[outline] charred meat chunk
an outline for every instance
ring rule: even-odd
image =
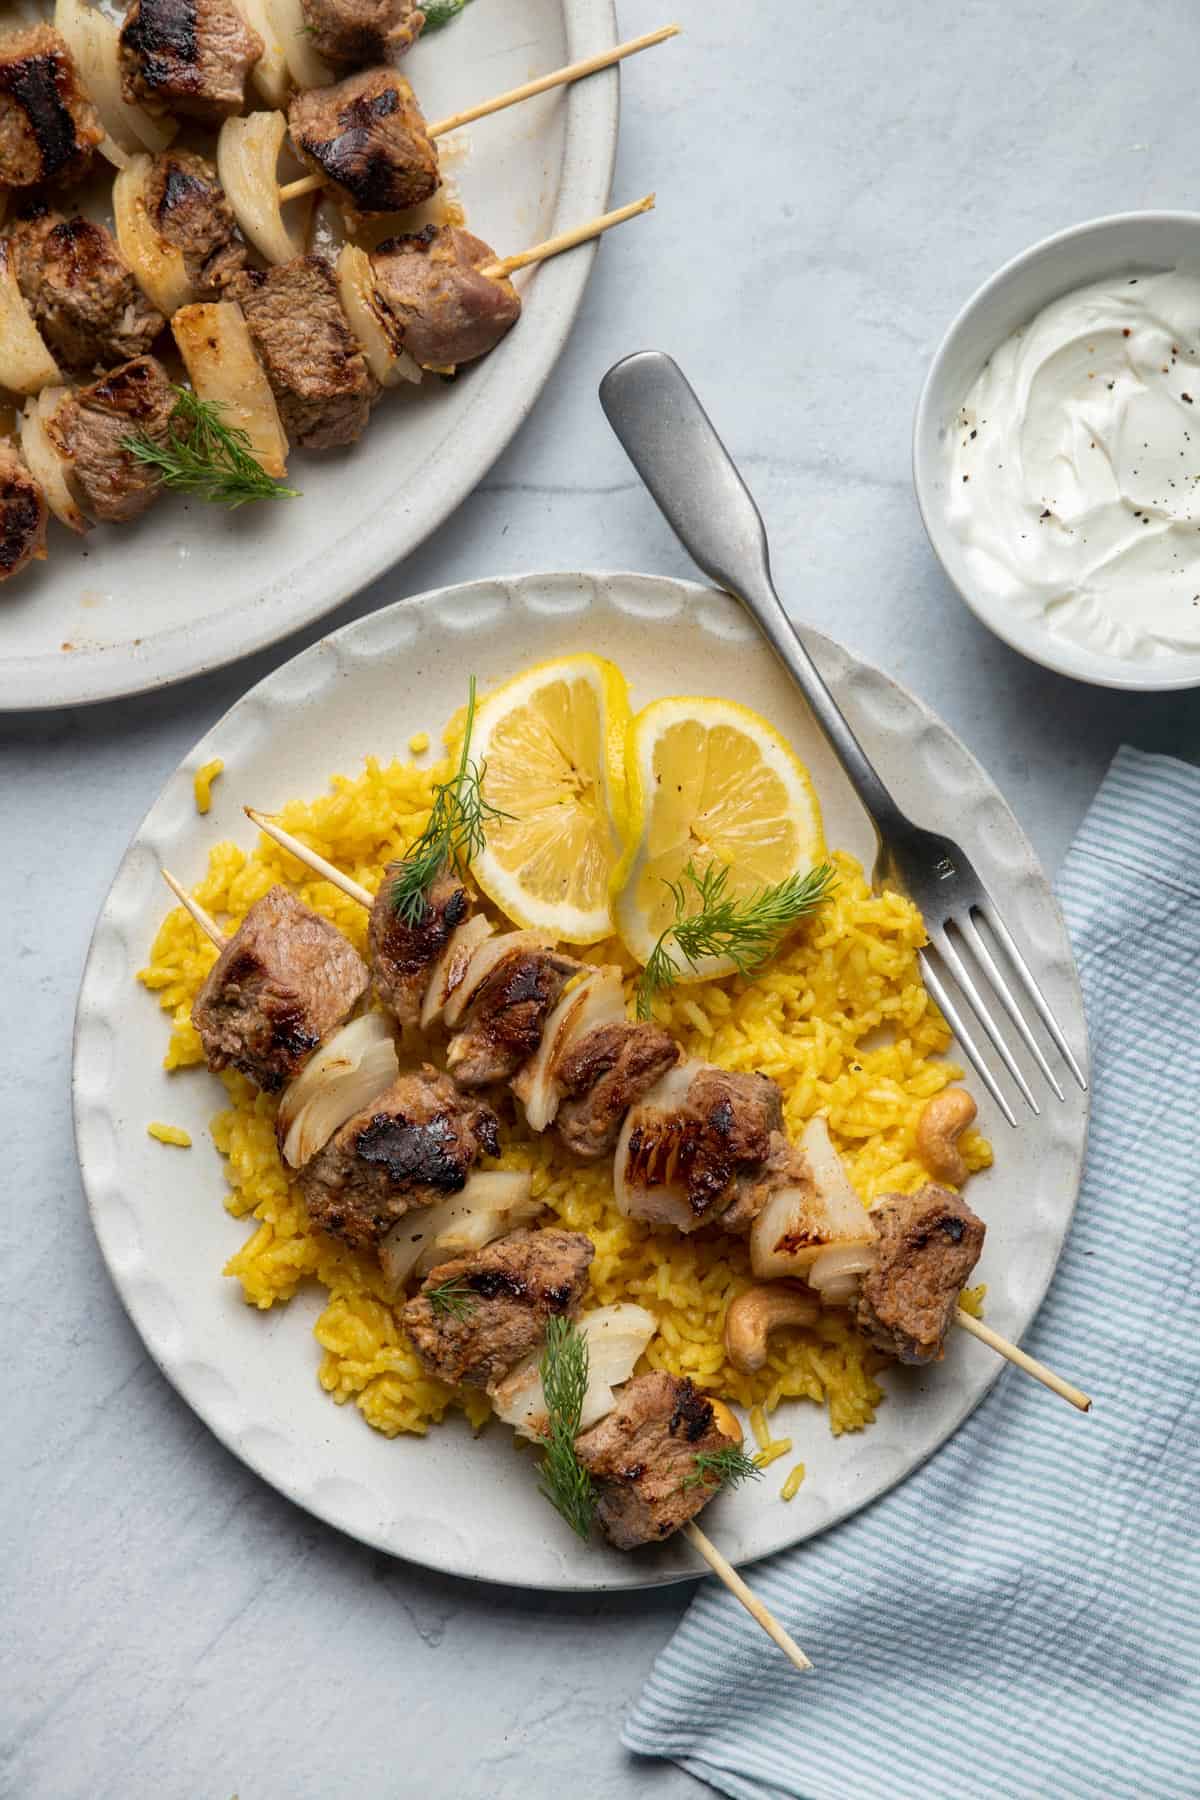
[[[460,878],[449,868],[437,876],[428,891],[422,917],[411,926],[397,913],[393,899],[393,885],[405,866],[400,862],[388,864],[371,912],[369,928],[369,955],[376,992],[382,1003],[403,1028],[417,1025],[428,980],[452,933],[465,921],[470,910],[469,896]]]
[[[777,1084],[761,1074],[732,1073],[709,1065],[688,1065],[672,1071],[632,1110],[619,1149],[619,1200],[628,1215],[688,1232],[729,1218],[732,1229],[744,1229],[765,1201],[770,1188],[764,1185],[773,1153],[782,1142],[782,1102]]]
[[[412,47],[424,27],[425,15],[412,0],[301,0],[306,26],[316,53],[336,67],[352,69],[393,61]]]
[[[47,505],[42,489],[25,466],[11,442],[0,437],[0,583],[14,577],[32,561],[45,559]]]
[[[626,1113],[680,1058],[680,1049],[674,1037],[658,1023],[618,1021],[590,1030],[567,1052],[555,1072],[563,1096],[555,1121],[565,1146],[581,1157],[593,1160],[613,1150]]]
[[[491,351],[518,320],[522,301],[509,279],[481,274],[481,268],[495,257],[488,244],[459,227],[429,225],[418,233],[386,239],[372,255],[377,296],[394,318],[405,349],[422,367],[441,369],[476,360]]]
[[[656,1371],[631,1378],[624,1386],[614,1409],[576,1440],[576,1455],[598,1485],[597,1515],[606,1535],[617,1548],[626,1549],[665,1539],[699,1513],[719,1489],[719,1483],[706,1477],[696,1458],[737,1446],[717,1425],[711,1403],[686,1379]]]
[[[109,230],[78,215],[68,219],[57,213],[45,212],[16,222],[9,235],[18,284],[44,340],[61,366],[77,371],[108,368],[146,353],[164,326],[163,316],[144,296]]]
[[[449,1077],[427,1065],[420,1071],[406,1073],[342,1126],[300,1173],[300,1183],[313,1223],[361,1249],[375,1249],[390,1228],[411,1210],[433,1204],[462,1189],[480,1154],[499,1154],[498,1123],[489,1108],[463,1097]]]
[[[329,1032],[344,1022],[367,990],[369,972],[343,933],[303,904],[285,886],[277,885],[252,907],[219,956],[194,1003],[191,1016],[212,1071],[236,1066],[267,1092],[279,1091],[299,1070]]]
[[[232,0],[132,0],[120,33],[121,86],[126,100],[153,113],[177,112],[217,126],[225,118],[243,110],[246,75],[263,54],[263,39],[247,25]]]
[[[523,942],[501,957],[469,1004],[460,1028],[448,1043],[447,1064],[461,1086],[474,1087],[509,1079],[538,1046],[547,1016],[557,1002],[567,980],[583,966],[574,958],[550,947],[532,947]]]
[[[46,431],[56,449],[69,461],[69,476],[85,512],[96,521],[123,522],[141,515],[157,498],[161,483],[157,471],[131,454],[123,441],[130,435],[142,436],[161,448],[170,440],[176,396],[163,366],[152,356],[141,356],[122,365],[89,386],[76,389],[64,398],[46,423]]]
[[[62,36],[46,24],[0,36],[0,188],[24,188],[45,181],[76,183],[88,173],[95,149],[104,135],[97,113],[80,86],[74,61]]]
[[[517,1231],[492,1243],[479,1252],[434,1267],[418,1295],[404,1307],[403,1324],[426,1371],[452,1385],[485,1386],[498,1379],[541,1344],[550,1317],[577,1314],[595,1249],[587,1235],[556,1229]]]
[[[155,157],[146,183],[144,201],[148,217],[159,234],[183,256],[187,274],[200,300],[219,297],[230,279],[247,265],[247,250],[213,165],[192,151],[172,149]]]
[[[920,1364],[942,1359],[945,1336],[953,1319],[960,1292],[982,1253],[986,1227],[956,1192],[929,1183],[914,1195],[886,1195],[870,1212],[878,1233],[877,1256],[874,1268],[862,1278],[855,1322],[872,1343],[905,1363]]]
[[[265,270],[246,269],[231,282],[229,294],[240,303],[253,339],[267,373],[287,436],[294,445],[311,449],[328,449],[356,443],[366,426],[380,386],[369,369],[343,311],[329,266],[315,256],[303,256]]]
[[[428,200],[441,184],[437,152],[425,129],[425,121],[409,84],[388,68],[371,68],[334,84],[301,92],[289,103],[289,136],[298,155],[311,168],[328,179],[352,209],[364,214],[400,211]]]

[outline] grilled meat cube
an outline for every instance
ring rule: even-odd
[[[46,553],[47,504],[42,489],[26,467],[11,442],[0,437],[0,583],[13,577],[34,560],[44,560]]]
[[[264,52],[263,39],[246,24],[232,0],[132,0],[120,33],[121,88],[127,101],[158,115],[173,111],[214,125],[243,110],[246,76]]]
[[[65,184],[76,183],[89,172],[95,148],[105,136],[97,113],[80,86],[75,63],[62,36],[46,24],[0,36],[0,188],[24,188],[51,179]]]
[[[480,1153],[499,1154],[498,1122],[489,1108],[463,1097],[449,1077],[426,1064],[420,1072],[406,1073],[345,1124],[301,1171],[299,1180],[313,1223],[361,1249],[375,1249],[390,1228],[412,1209],[429,1206],[462,1189]]]
[[[277,885],[252,907],[219,956],[194,1003],[191,1016],[203,1044],[209,1069],[215,1072],[231,1065],[241,1070],[267,1092],[275,1092],[296,1075],[310,1054],[332,1030],[344,1022],[368,989],[367,967],[341,932],[298,900],[285,886]]]
[[[420,35],[426,17],[412,0],[302,0],[302,10],[315,52],[336,67],[355,69],[392,61],[410,49]]]
[[[9,236],[18,283],[42,336],[60,365],[75,371],[108,368],[146,353],[163,328],[165,319],[145,297],[107,228],[77,215],[69,219],[50,211],[14,223]]]
[[[427,1372],[453,1385],[485,1386],[501,1377],[525,1356],[540,1346],[550,1317],[577,1314],[595,1249],[587,1235],[555,1229],[518,1231],[493,1242],[477,1253],[442,1264],[431,1270],[419,1294],[404,1308],[403,1324]]]
[[[158,472],[129,453],[122,443],[125,436],[137,434],[162,447],[170,440],[176,396],[163,367],[153,356],[141,356],[116,368],[96,382],[67,394],[46,423],[46,431],[56,449],[70,461],[69,475],[85,512],[97,521],[124,522],[141,515],[157,498],[161,484]]]
[[[920,1364],[942,1359],[945,1335],[953,1319],[960,1292],[982,1253],[986,1227],[957,1193],[929,1183],[914,1195],[888,1194],[870,1212],[878,1233],[876,1266],[862,1278],[856,1312],[856,1324],[873,1343],[905,1363]]]
[[[605,1534],[617,1548],[628,1549],[667,1538],[696,1515],[719,1490],[719,1482],[706,1480],[696,1461],[698,1455],[737,1447],[716,1423],[712,1405],[688,1380],[657,1371],[633,1377],[621,1390],[616,1406],[596,1425],[576,1439],[576,1455],[599,1486],[597,1514]]]
[[[777,1085],[763,1075],[731,1073],[712,1066],[692,1064],[673,1070],[631,1110],[618,1148],[617,1201],[627,1215],[687,1232],[730,1218],[732,1229],[744,1229],[765,1201],[769,1187],[764,1185],[776,1140],[782,1140],[782,1101]]]
[[[144,197],[147,215],[160,235],[183,255],[188,277],[201,301],[219,298],[230,279],[247,265],[247,250],[213,164],[187,150],[171,149],[154,158]]]
[[[409,84],[388,68],[373,68],[331,85],[298,93],[289,105],[289,130],[294,150],[310,168],[328,179],[354,210],[366,214],[400,211],[428,200],[441,184],[436,149],[426,133],[424,119]]]
[[[417,1025],[427,984],[434,966],[455,929],[464,922],[470,910],[469,896],[460,878],[449,868],[438,875],[428,891],[422,920],[410,926],[396,913],[392,897],[393,884],[405,865],[395,861],[387,866],[371,912],[369,928],[369,955],[375,988],[380,1000],[403,1028]]]
[[[586,1033],[563,1058],[554,1074],[564,1097],[556,1114],[556,1128],[567,1147],[581,1157],[591,1159],[606,1155],[613,1150],[626,1112],[678,1061],[681,1053],[677,1042],[667,1030],[656,1023],[615,1021]]]
[[[519,319],[522,301],[509,279],[482,275],[480,269],[496,255],[485,242],[459,227],[429,225],[419,233],[385,239],[372,255],[376,292],[395,319],[406,352],[425,368],[442,368],[472,361],[488,353]]]
[[[460,1086],[475,1087],[511,1078],[537,1047],[547,1016],[557,1002],[566,981],[583,966],[574,958],[552,948],[519,945],[500,959],[469,1004],[460,1028],[452,1038],[447,1048],[447,1064]]]
[[[379,388],[352,333],[338,297],[336,282],[327,264],[314,256],[303,256],[265,271],[246,269],[230,283],[229,294],[239,302],[271,384],[286,433],[293,445],[311,449],[329,449],[355,443],[365,428]]]

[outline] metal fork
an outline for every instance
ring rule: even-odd
[[[980,1043],[984,1035],[1023,1099],[1036,1115],[1039,1103],[997,1017],[996,1001],[1059,1101],[1064,1090],[1021,1006],[1031,1007],[1081,1090],[1088,1084],[1055,1015],[985,884],[961,848],[949,838],[916,825],[900,810],[835,701],[779,600],[772,581],[766,532],[756,504],[693,390],[674,360],[659,351],[628,356],[609,370],[600,385],[600,399],[610,423],[656,503],[701,571],[742,602],[801,691],[873,823],[879,842],[872,883],[909,896],[923,914],[930,945],[919,953],[924,980],[986,1088],[1011,1126],[1017,1125],[1014,1110]],[[1008,961],[1012,979],[1001,968],[997,948]]]

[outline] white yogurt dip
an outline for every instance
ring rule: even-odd
[[[1116,276],[1055,301],[993,353],[947,433],[948,517],[980,586],[1080,645],[1115,656],[1147,659],[1200,649],[1200,275],[1177,272]]]

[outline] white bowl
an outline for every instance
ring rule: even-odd
[[[1081,286],[1129,271],[1146,273],[1184,266],[1200,268],[1200,213],[1159,211],[1118,214],[1081,224],[1050,236],[1006,264],[977,290],[950,325],[932,362],[919,399],[914,426],[913,467],[916,496],[928,537],[945,571],[972,612],[1010,647],[1048,668],[1092,684],[1144,691],[1200,687],[1200,652],[1142,659],[1116,657],[1081,646],[1051,630],[1043,620],[1023,617],[1012,604],[983,590],[970,566],[964,545],[946,522],[946,493],[948,474],[945,437],[953,419],[988,358],[1015,330],[1031,321],[1046,305]]]

